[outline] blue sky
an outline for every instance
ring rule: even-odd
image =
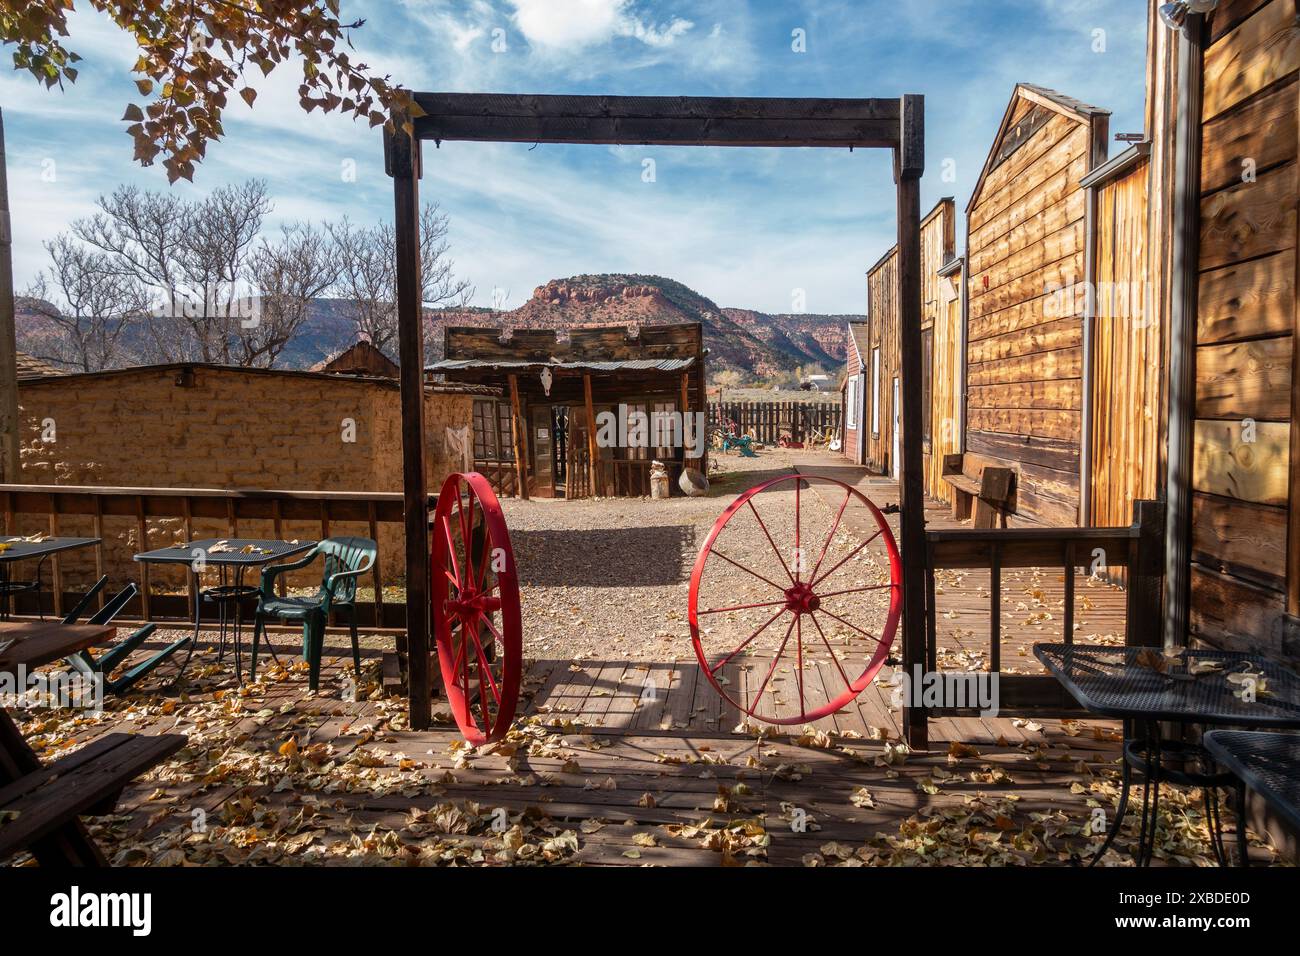
[[[352,39],[367,64],[412,89],[505,92],[861,97],[921,93],[927,96],[928,168],[923,184],[924,208],[951,194],[963,209],[1017,80],[1045,85],[1113,112],[1112,133],[1142,131],[1146,4],[1140,0],[842,0],[767,2],[736,0],[343,0],[343,17],[367,19]],[[426,143],[423,198],[439,200],[451,219],[450,240],[458,271],[475,285],[477,304],[491,305],[495,289],[514,308],[550,278],[590,272],[643,272],[677,278],[722,305],[791,312],[795,290],[804,290],[809,312],[862,312],[866,270],[893,244],[894,200],[888,153],[876,151],[570,147],[452,143],[438,150]],[[84,57],[80,78],[63,92],[42,90],[25,74],[0,72],[13,224],[16,287],[24,290],[46,262],[41,244],[93,209],[96,196],[125,181],[167,190],[163,169],[137,167],[120,116],[135,92],[128,73],[134,45],[83,3],[71,19],[72,47]],[[292,64],[253,84],[260,92],[253,110],[235,99],[225,118],[226,139],[211,146],[192,184],[173,187],[188,195],[253,176],[267,179],[276,206],[270,223],[340,218],[371,221],[392,215],[379,133],[342,117],[303,114],[296,104],[297,69]],[[954,162],[955,182],[941,179],[944,160]],[[804,31],[806,52],[793,50],[795,30]],[[654,159],[654,182],[644,182],[645,159]]]

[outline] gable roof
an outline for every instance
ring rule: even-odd
[[[869,354],[870,347],[869,342],[869,324],[864,321],[849,321],[848,326],[849,335],[848,340],[850,347],[849,353],[846,357],[846,362],[851,361],[852,356],[856,354],[859,369],[865,368],[865,355]]]
[[[343,374],[377,375],[383,377],[398,377],[400,369],[397,363],[368,340],[360,339],[352,345],[311,367],[310,371]]]
[[[1110,111],[1088,104],[1049,88],[1021,82],[1016,85],[966,208],[968,214],[973,210],[988,176],[999,163],[999,156],[1003,162],[1010,154],[1002,155],[1002,145],[1009,136],[1017,137],[1011,151],[1030,139],[1053,114],[1064,116],[1081,124],[1092,127],[1098,133],[1093,144],[1094,154],[1089,161],[1093,167],[1106,159]],[[1040,108],[1013,124],[1017,106],[1020,101],[1027,101]]]

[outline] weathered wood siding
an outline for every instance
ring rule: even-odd
[[[1191,625],[1194,636],[1220,646],[1285,647],[1285,612],[1300,612],[1300,577],[1297,573],[1300,503],[1291,501],[1297,475],[1290,451],[1296,439],[1296,394],[1292,387],[1295,366],[1297,209],[1297,113],[1300,108],[1300,28],[1296,0],[1225,0],[1214,14],[1205,51],[1196,407],[1193,480]]]
[[[923,341],[932,334],[929,358],[930,394],[930,441],[923,445],[923,466],[926,494],[944,501],[949,500],[950,488],[942,479],[943,455],[961,451],[960,408],[960,349],[961,321],[959,284],[937,274],[955,255],[956,213],[952,198],[942,199],[921,222],[922,312]],[[894,380],[899,374],[899,341],[897,275],[897,250],[895,246],[868,273],[868,348],[880,348],[879,429],[873,428],[872,404],[876,400],[871,353],[862,355],[867,392],[866,413],[865,466],[881,474],[894,473]]]
[[[899,375],[898,326],[898,290],[897,249],[893,248],[868,274],[868,306],[869,344],[872,353],[879,349],[878,383],[872,379],[877,367],[873,363],[873,353],[864,356],[867,388],[864,465],[879,474],[893,474],[893,418],[894,414],[893,379]]]
[[[955,256],[956,226],[955,204],[952,199],[943,199],[921,224],[922,284],[922,330],[931,334],[930,347],[922,360],[928,360],[930,381],[929,438],[923,450],[926,491],[930,497],[947,502],[951,501],[951,488],[942,478],[943,457],[961,452],[960,412],[961,326],[959,283],[939,275],[939,270]]]
[[[1085,280],[1086,195],[1079,182],[1105,156],[1107,121],[1104,111],[1077,112],[1055,108],[1045,99],[1018,88],[982,179],[968,207],[969,303],[966,451],[977,466],[1011,466],[1018,474],[1014,523],[1072,526],[1079,518],[1082,387],[1082,295],[1074,294]]]
[[[1154,276],[1161,247],[1151,248],[1148,225],[1151,165],[1145,158],[1120,178],[1097,187],[1095,219],[1095,301],[1090,472],[1092,526],[1125,527],[1132,521],[1134,501],[1156,499],[1160,494],[1161,409],[1164,395],[1164,330],[1156,300]]]

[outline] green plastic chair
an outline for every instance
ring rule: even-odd
[[[355,672],[359,680],[360,660],[355,604],[357,578],[373,566],[377,552],[377,543],[371,539],[355,537],[339,537],[321,541],[300,559],[288,564],[268,566],[262,572],[258,607],[255,612],[250,679],[255,681],[260,639],[267,619],[274,618],[283,623],[301,622],[303,627],[303,656],[309,665],[309,685],[312,690],[318,689],[325,628],[331,611],[345,612],[349,622]],[[280,597],[275,590],[275,580],[279,575],[307,567],[322,555],[325,559],[322,583],[316,594],[310,597]]]

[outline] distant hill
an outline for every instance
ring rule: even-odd
[[[734,369],[748,380],[769,378],[775,373],[816,365],[832,373],[846,358],[846,323],[860,316],[803,314],[773,315],[749,310],[724,308],[677,281],[658,276],[623,274],[581,275],[554,280],[536,289],[530,299],[516,310],[498,312],[480,309],[437,310],[430,316],[436,331],[431,340],[441,348],[443,327],[458,325],[496,325],[515,328],[555,328],[696,322],[703,324],[705,345],[710,349],[710,370]]]
[[[763,381],[801,367],[819,366],[832,374],[846,357],[846,324],[860,315],[773,314],[722,307],[679,282],[658,276],[614,274],[578,276],[553,280],[537,288],[527,303],[507,312],[481,308],[429,310],[426,320],[430,362],[442,357],[443,328],[458,325],[558,329],[579,326],[647,325],[701,322],[712,373],[727,369],[738,371],[746,381]],[[278,364],[288,368],[308,368],[351,344],[352,336],[340,298],[321,298],[314,301],[310,319],[285,349]],[[19,340],[38,334],[30,304],[18,301]]]

